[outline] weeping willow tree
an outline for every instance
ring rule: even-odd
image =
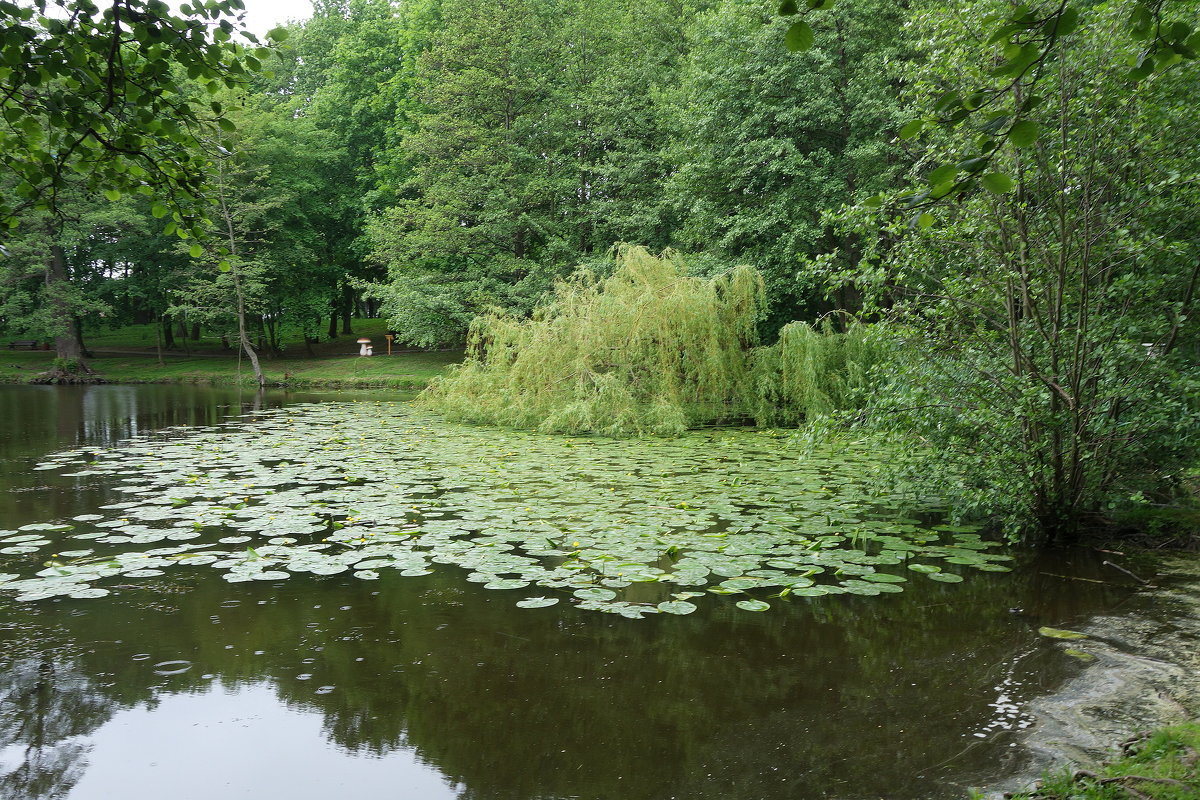
[[[798,321],[783,326],[776,344],[755,349],[752,360],[755,388],[754,418],[760,426],[796,426],[805,420],[863,407],[873,390],[877,377],[873,368],[882,361],[883,353],[880,343],[870,327],[851,320],[843,333],[836,332],[832,319],[826,318],[817,327]]]
[[[865,391],[871,348],[860,327],[839,335],[828,324],[819,329],[797,322],[785,327],[777,344],[758,348],[757,327],[765,307],[762,275],[746,265],[714,279],[689,276],[680,257],[669,250],[658,257],[639,246],[616,247],[616,270],[606,279],[584,269],[556,285],[553,297],[528,320],[494,314],[475,319],[470,329],[467,360],[449,375],[434,382],[421,397],[421,403],[455,420],[564,433],[594,433],[613,436],[648,434],[671,435],[695,426],[753,419],[763,425],[793,425],[814,414],[827,414],[860,400]]]
[[[590,432],[608,435],[673,434],[690,427],[745,417],[751,407],[752,381],[749,353],[757,342],[756,327],[765,306],[762,277],[750,267],[740,267],[723,276],[709,279],[689,276],[680,257],[669,251],[657,257],[641,247],[622,245],[616,249],[616,270],[606,279],[584,270],[556,286],[552,299],[527,321],[499,315],[479,317],[471,326],[466,363],[425,391],[423,402],[452,419],[564,433]]]

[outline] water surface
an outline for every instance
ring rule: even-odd
[[[950,798],[1021,768],[1027,757],[1017,742],[1030,723],[1026,703],[1058,688],[1086,667],[1037,634],[1038,626],[1070,627],[1120,607],[1130,594],[1085,553],[1024,562],[1013,573],[972,573],[959,585],[913,580],[900,595],[798,599],[755,615],[713,603],[686,617],[659,616],[637,621],[569,608],[517,609],[511,592],[487,591],[451,566],[415,579],[388,573],[370,582],[340,575],[232,584],[203,569],[118,586],[109,597],[91,600],[56,599],[19,604],[0,596],[0,789],[11,798],[190,798],[284,796],[298,800],[354,790],[373,797],[499,800],[775,798]],[[46,453],[86,445],[103,446],[175,426],[207,426],[247,409],[339,396],[252,395],[205,387],[0,387],[0,528],[88,513],[116,498],[113,482],[29,470]]]

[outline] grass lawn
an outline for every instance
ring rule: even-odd
[[[420,388],[462,359],[462,351],[403,351],[394,347],[392,356],[387,355],[384,320],[354,320],[355,334],[313,344],[316,357],[309,357],[302,341],[286,341],[283,357],[268,358],[260,353],[260,363],[269,382],[297,387],[351,388],[356,387]],[[187,342],[187,353],[182,346],[163,353],[160,365],[154,324],[97,331],[86,336],[86,343],[96,356],[87,363],[107,381],[122,383],[169,382],[254,383],[250,362],[239,351],[224,349],[219,338],[210,336]],[[19,337],[0,338],[0,381],[25,383],[50,368],[54,358],[53,351],[7,350],[2,343]],[[372,339],[376,355],[368,358],[358,356],[360,335]]]

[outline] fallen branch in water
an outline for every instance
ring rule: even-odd
[[[1150,582],[1138,576],[1129,570],[1110,561],[1106,560],[1101,563],[1114,568],[1138,581],[1144,585],[1150,585]]]

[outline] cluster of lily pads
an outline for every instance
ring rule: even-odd
[[[108,450],[78,449],[54,455],[36,467],[87,480],[109,480],[128,498],[72,520],[28,525],[0,533],[0,554],[41,562],[36,576],[0,573],[0,589],[15,591],[19,600],[102,597],[111,587],[187,565],[221,569],[227,581],[276,581],[303,573],[377,579],[383,569],[420,577],[442,564],[467,570],[466,579],[489,589],[525,590],[519,607],[536,609],[568,599],[578,607],[636,618],[655,613],[688,614],[705,595],[732,595],[741,610],[765,611],[773,598],[900,592],[907,580],[962,581],[948,564],[1004,572],[1006,557],[969,529],[927,525],[901,515],[899,499],[870,495],[864,487],[877,457],[854,445],[798,446],[786,432],[744,430],[703,431],[672,439],[621,440],[551,436],[446,423],[401,403],[328,403],[295,406],[232,419],[225,425],[134,439]]]

